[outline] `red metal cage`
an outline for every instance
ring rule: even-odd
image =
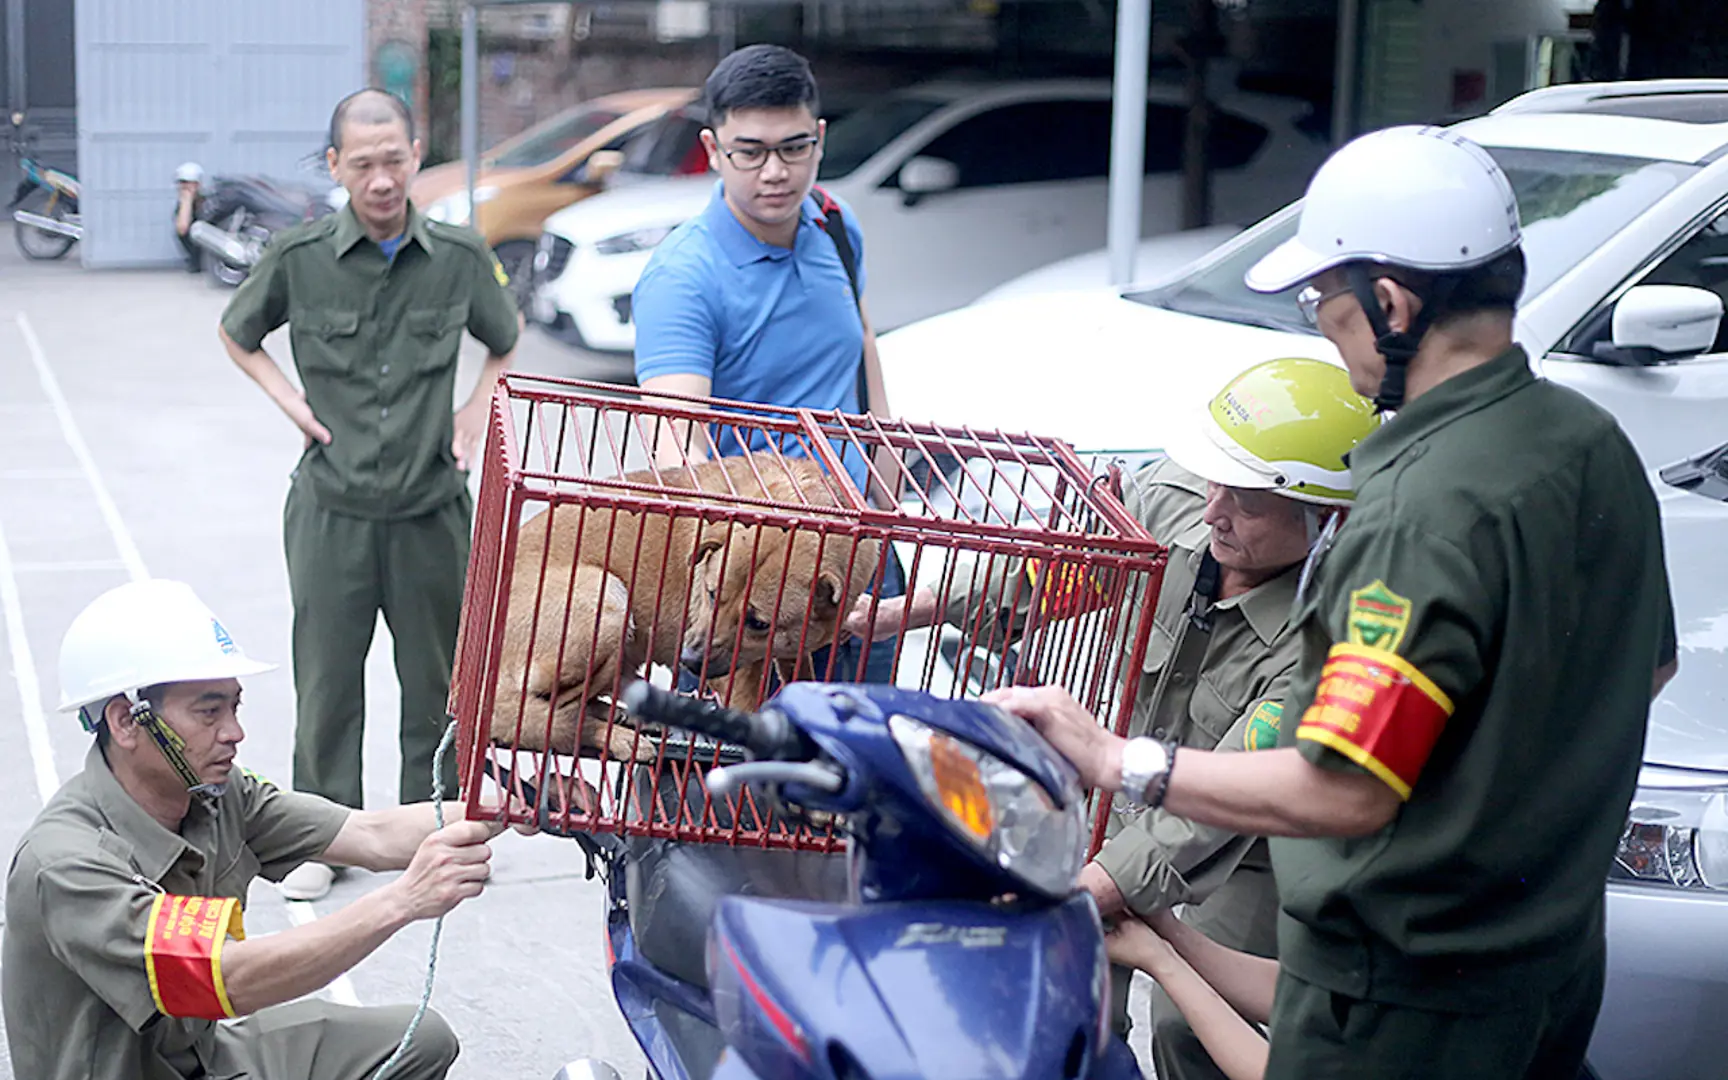
[[[1095,472],[1066,444],[1054,439],[642,392],[548,377],[507,374],[492,402],[451,699],[467,813],[554,828],[822,850],[839,842],[824,826],[783,818],[748,792],[709,801],[700,778],[729,750],[669,732],[634,729],[614,702],[636,677],[750,709],[792,678],[857,681],[869,675],[867,651],[843,660],[847,614],[855,609],[868,637],[892,640],[892,681],[953,698],[1011,684],[1058,684],[1118,731],[1127,724],[1146,647],[1165,554],[1118,502],[1109,470]],[[928,588],[954,622],[890,635],[884,586],[896,558],[909,590]]]

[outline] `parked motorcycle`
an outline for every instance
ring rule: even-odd
[[[1132,1051],[1108,1027],[1109,972],[1097,908],[1076,886],[1086,849],[1085,799],[1074,772],[1025,722],[987,705],[873,685],[797,683],[752,715],[678,696],[638,682],[625,692],[624,704],[638,720],[699,733],[697,759],[732,754],[700,784],[657,784],[643,767],[632,782],[645,798],[681,799],[690,815],[725,814],[727,795],[746,784],[794,820],[842,821],[850,842],[842,855],[685,843],[643,836],[583,835],[581,840],[609,871],[608,953],[615,998],[657,1077],[667,1080],[962,1078],[1126,1080],[1140,1076]],[[604,1062],[581,1059],[564,1067],[564,1078],[617,1077]]]
[[[14,221],[16,245],[26,258],[34,260],[56,260],[65,256],[82,237],[78,181],[71,175],[45,166],[30,157],[22,133],[23,113],[13,113],[10,119],[14,132],[12,143],[17,150],[22,177],[7,208]]]
[[[313,220],[333,212],[339,204],[330,197],[330,191],[311,184],[281,182],[260,176],[217,176],[187,236],[202,250],[203,269],[217,285],[237,288],[256,264],[272,234],[295,224]]]

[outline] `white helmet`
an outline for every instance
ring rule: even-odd
[[[176,182],[201,182],[204,176],[204,172],[198,163],[189,161],[182,164],[176,169],[175,176]]]
[[[275,665],[248,659],[213,614],[185,583],[160,579],[133,582],[111,590],[91,602],[73,621],[63,639],[60,655],[61,711],[68,712],[163,683],[235,678],[271,671]]]
[[[1442,273],[1466,270],[1486,264],[1520,245],[1520,229],[1515,194],[1503,171],[1481,146],[1451,131],[1436,127],[1403,126],[1380,130],[1357,138],[1334,153],[1315,174],[1308,188],[1296,236],[1272,251],[1246,272],[1247,287],[1263,293],[1281,292],[1333,268],[1357,261]]]

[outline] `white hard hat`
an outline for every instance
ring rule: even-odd
[[[61,711],[68,712],[137,690],[165,683],[235,678],[271,671],[275,665],[248,659],[215,616],[185,583],[161,579],[133,582],[114,589],[93,600],[74,620],[64,636],[60,653]]]
[[[175,178],[176,182],[201,182],[204,175],[201,166],[195,162],[187,162],[182,164],[176,169]]]
[[[1309,185],[1296,236],[1273,250],[1246,273],[1246,285],[1257,292],[1278,293],[1343,264],[1362,261],[1432,272],[1462,271],[1486,264],[1520,244],[1520,231],[1515,194],[1504,173],[1484,148],[1451,131],[1436,127],[1404,126],[1368,133],[1336,151],[1319,169]]]

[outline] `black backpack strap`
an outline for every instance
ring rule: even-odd
[[[832,239],[849,282],[862,321],[861,297],[856,254],[850,241],[842,211],[837,201],[820,186],[812,186],[812,194],[817,202],[824,230]],[[861,351],[857,373],[857,393],[860,411],[869,412],[868,383],[864,363],[864,357]]]

